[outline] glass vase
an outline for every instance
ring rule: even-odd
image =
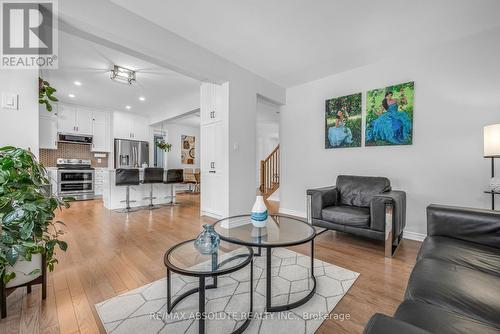
[[[218,235],[214,230],[213,225],[209,224],[205,224],[203,227],[203,231],[199,234],[194,243],[195,248],[202,254],[211,254],[217,251],[220,243],[220,239]]]

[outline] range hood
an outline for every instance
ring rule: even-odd
[[[79,135],[69,134],[60,134],[62,133],[58,134],[58,142],[69,143],[87,144],[90,145],[92,144],[92,136]]]

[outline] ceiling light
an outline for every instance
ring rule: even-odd
[[[136,79],[136,75],[135,71],[119,66],[115,65],[111,71],[111,76],[109,77],[113,80],[124,83],[132,84]]]
[[[145,97],[142,96],[140,97],[139,98],[140,101],[145,101]]]
[[[82,84],[80,81],[74,81],[74,85],[79,86],[83,85]]]
[[[67,95],[71,98],[75,98],[75,95],[71,93]]]
[[[125,107],[128,111],[129,109],[130,111],[131,107],[130,105],[126,105]]]

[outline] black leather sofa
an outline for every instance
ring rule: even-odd
[[[338,175],[335,186],[317,189],[307,189],[308,209],[308,221],[315,226],[338,231],[346,232],[365,237],[385,241],[385,255],[389,257],[393,255],[401,240],[406,220],[406,195],[404,191],[391,190],[391,185],[389,179],[381,177]]]
[[[500,212],[496,211],[445,206],[431,205],[427,208],[427,221],[428,235],[421,247],[416,263],[409,280],[404,301],[398,308],[393,318],[378,313],[372,317],[363,332],[367,334],[378,333],[407,333],[411,334],[430,333],[448,334],[467,333],[500,333]]]

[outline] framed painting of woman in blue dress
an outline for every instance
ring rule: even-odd
[[[325,101],[325,148],[361,147],[361,129],[362,121],[361,114],[362,110],[361,93],[330,99]]]
[[[365,146],[405,145],[411,145],[413,138],[413,117],[414,81],[401,84],[395,85],[384,88],[372,90],[367,92],[366,101],[366,116],[365,139]]]

